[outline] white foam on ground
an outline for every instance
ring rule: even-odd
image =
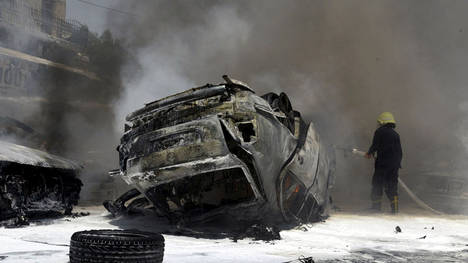
[[[338,260],[358,262],[366,260],[370,262],[443,261],[449,253],[450,260],[463,262],[468,259],[468,216],[418,216],[402,214],[395,216],[381,214],[375,215],[357,215],[342,213],[335,213],[325,222],[308,225],[303,229],[294,229],[281,232],[282,240],[271,243],[246,239],[237,242],[227,239],[199,239],[188,237],[165,235],[166,242],[164,262],[283,262],[303,256],[312,256],[316,262],[327,260]],[[68,262],[68,246],[71,235],[77,231],[92,229],[114,229],[118,228],[108,216],[104,209],[96,207],[78,208],[91,212],[90,216],[75,218],[64,218],[16,229],[0,228],[0,259],[1,263],[14,262],[26,263],[31,262]],[[400,226],[402,233],[395,233],[395,226]],[[145,221],[146,231],[151,221]],[[417,239],[425,235],[426,239]]]

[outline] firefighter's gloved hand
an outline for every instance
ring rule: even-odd
[[[371,154],[367,153],[366,153],[364,157],[368,159],[372,159],[373,156]]]

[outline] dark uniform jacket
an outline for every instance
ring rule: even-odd
[[[377,153],[377,157],[375,163],[375,168],[401,168],[402,151],[399,134],[394,130],[396,124],[385,124],[377,129],[374,135],[371,147],[369,149],[368,154],[372,154]]]

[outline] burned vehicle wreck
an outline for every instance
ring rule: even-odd
[[[71,213],[73,206],[77,204],[82,184],[78,176],[81,166],[70,160],[36,149],[15,143],[22,140],[22,144],[30,145],[39,140],[37,134],[27,125],[10,118],[0,118],[0,133],[1,137],[0,144],[0,221],[9,226],[12,222],[17,225],[27,224],[29,218],[39,218]]]
[[[287,95],[271,93],[259,96],[244,83],[223,76],[226,82],[218,85],[209,84],[152,102],[127,116],[124,134],[118,147],[120,158],[120,175],[124,181],[135,188],[115,202],[108,202],[104,205],[113,213],[120,209],[125,209],[125,202],[141,193],[153,206],[158,215],[193,221],[203,220],[219,215],[251,220],[259,220],[269,222],[307,222],[316,220],[325,215],[334,176],[334,157],[331,150],[321,142],[313,124],[306,123],[298,112],[293,109]]]

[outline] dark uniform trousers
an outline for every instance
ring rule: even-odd
[[[392,211],[398,211],[398,172],[399,168],[386,168],[376,167],[372,180],[372,190],[371,195],[372,205],[374,209],[380,209],[382,199],[383,191],[384,190],[391,203]]]

